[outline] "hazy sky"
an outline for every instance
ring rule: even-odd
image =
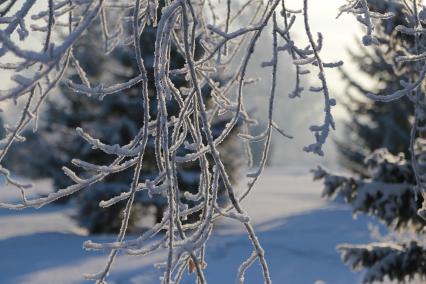
[[[347,48],[355,43],[355,40],[360,40],[360,36],[362,31],[361,25],[358,23],[353,15],[343,14],[337,20],[338,8],[346,1],[342,0],[328,0],[324,1],[318,0],[310,0],[310,19],[312,31],[315,33],[319,31],[323,34],[324,38],[323,47],[321,54],[323,60],[329,62],[341,60],[345,61],[344,68],[350,71],[356,72],[356,69],[349,59],[347,51]],[[334,93],[337,97],[341,93],[344,86],[340,77],[337,71],[332,69],[327,69],[327,74],[329,78],[329,82]],[[297,7],[302,7],[302,0],[288,0],[290,8]],[[303,26],[300,17],[297,27],[299,34],[303,33]],[[341,116],[341,113],[336,114]]]
[[[304,92],[301,98],[290,100],[287,95],[291,90],[294,84],[294,66],[285,63],[290,59],[283,55],[279,60],[280,66],[274,118],[282,127],[296,138],[290,140],[284,139],[278,135],[274,136],[273,151],[271,158],[272,164],[285,165],[313,166],[319,163],[325,163],[331,166],[335,165],[336,153],[331,136],[325,147],[326,156],[322,158],[302,151],[303,146],[310,144],[316,139],[308,129],[310,125],[321,124],[323,120],[323,97],[321,93]],[[356,36],[360,35],[362,30],[353,15],[344,14],[337,20],[338,7],[345,2],[341,0],[311,0],[310,13],[311,30],[315,34],[320,31],[323,35],[324,39],[321,55],[324,62],[334,62],[340,60],[345,62],[345,69],[356,73],[356,69],[349,59],[346,49],[355,42]],[[262,79],[258,85],[251,87],[248,91],[246,102],[251,106],[259,108],[259,117],[265,116],[267,109],[267,96],[258,95],[269,91],[270,77],[270,70],[258,67],[262,61],[270,60],[270,32],[262,36],[267,39],[259,41],[253,60],[252,69],[256,75]],[[345,85],[337,69],[326,69],[328,83],[331,91],[331,96],[337,99],[338,105],[332,110],[337,123],[337,130],[332,135],[338,134],[343,128],[341,120],[348,116],[338,104],[344,99],[344,89]],[[299,14],[293,32],[294,41],[301,47],[306,46],[307,40],[304,31],[303,17]],[[292,9],[302,8],[303,0],[287,0],[288,7]],[[312,74],[305,77],[306,82],[315,81],[314,85],[318,85],[316,73],[312,71]]]

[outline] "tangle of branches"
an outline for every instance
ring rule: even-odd
[[[313,143],[304,147],[305,151],[323,155],[323,146],[330,132],[335,126],[331,110],[336,103],[331,96],[325,69],[339,67],[343,62],[324,62],[321,57],[324,37],[310,26],[310,11],[308,0],[303,0],[299,11],[288,8],[285,0],[243,0],[239,1],[201,0],[136,0],[132,1],[92,0],[48,0],[44,10],[30,14],[37,0],[13,1],[0,1],[0,68],[10,70],[14,84],[12,88],[0,91],[0,102],[22,102],[20,115],[15,126],[7,128],[7,134],[0,142],[0,174],[21,193],[21,201],[17,203],[0,203],[0,208],[21,209],[32,207],[38,208],[100,182],[108,176],[130,168],[135,172],[127,191],[109,200],[101,201],[100,207],[111,206],[122,200],[126,202],[120,231],[114,243],[85,242],[84,247],[89,250],[109,250],[110,254],[102,271],[85,277],[104,284],[119,250],[132,255],[147,255],[165,248],[168,252],[167,261],[158,265],[164,272],[161,283],[179,283],[185,269],[189,264],[195,270],[198,283],[207,283],[203,270],[205,266],[205,250],[215,219],[222,217],[235,219],[244,226],[254,251],[241,265],[237,273],[237,282],[243,283],[245,271],[255,262],[259,262],[265,283],[272,283],[265,254],[241,202],[254,186],[265,166],[274,130],[287,138],[291,138],[273,119],[279,64],[290,64],[294,66],[296,85],[288,97],[295,98],[302,96],[305,90],[301,87],[301,77],[312,72],[316,77],[308,91],[322,94],[324,99],[324,120],[308,129],[314,134]],[[13,143],[23,142],[22,131],[32,125],[36,131],[42,105],[60,83],[64,83],[77,94],[98,97],[100,105],[104,96],[113,96],[130,87],[138,86],[143,104],[143,126],[128,145],[107,145],[78,127],[77,133],[93,147],[115,157],[110,164],[98,165],[75,159],[71,162],[89,173],[83,178],[64,166],[63,171],[75,184],[40,198],[28,199],[26,192],[31,185],[20,182],[1,163]],[[129,81],[113,85],[92,85],[74,53],[75,44],[88,27],[96,24],[100,25],[104,40],[102,52],[111,53],[119,44],[134,47],[134,58],[140,73]],[[424,117],[424,94],[421,89],[426,72],[426,53],[420,40],[426,30],[422,27],[421,4],[414,1],[406,1],[408,11],[413,20],[410,27],[397,26],[396,31],[416,38],[416,50],[409,50],[396,61],[416,64],[417,70],[411,82],[401,82],[401,91],[388,95],[367,95],[375,100],[388,101],[408,96],[415,106],[415,120],[412,133],[412,151]],[[245,109],[244,96],[247,86],[256,82],[247,77],[248,67],[262,33],[271,33],[270,60],[261,66],[272,71],[270,89],[265,91],[269,97],[266,129],[258,135],[250,134],[250,126],[257,122]],[[256,169],[246,175],[251,180],[243,193],[237,195],[219,155],[218,147],[237,125],[241,125],[239,136],[246,144],[248,166]],[[135,239],[126,239],[126,229],[135,195],[141,191],[167,196],[168,203],[162,221]],[[149,117],[148,73],[141,55],[140,37],[147,25],[156,27],[154,70],[155,95],[159,103],[156,117]],[[366,27],[366,33],[362,40],[365,45],[381,44],[375,39],[373,21],[392,17],[392,13],[380,14],[369,10],[367,0],[347,0],[338,13],[353,13],[362,25]],[[187,193],[181,196],[176,179],[177,164],[198,161],[201,167],[199,192],[194,195]],[[150,180],[141,180],[140,176],[147,142],[150,136],[155,138],[158,176]],[[211,121],[224,112],[232,114],[232,118],[216,139],[212,136]],[[297,18],[302,18],[307,46],[296,46],[292,29]],[[259,165],[252,165],[249,143],[264,140],[264,150]],[[27,38],[32,33],[40,33],[44,38],[42,50],[37,51],[19,43]],[[182,69],[170,69],[170,51],[173,45],[186,61]],[[230,204],[224,209],[217,204],[219,182],[224,185]],[[82,84],[62,79],[70,64],[76,69]],[[187,81],[187,87],[178,89],[170,78],[175,74],[184,74]],[[208,85],[212,90],[213,104],[205,105],[201,89]],[[187,225],[182,222],[190,213],[202,211],[200,220]],[[171,101],[180,107],[179,117],[169,117],[167,106]],[[417,184],[423,193],[424,177],[416,170]],[[177,150],[182,144],[192,153],[179,157]],[[225,82],[219,86],[214,79],[219,74],[227,74]],[[195,207],[189,208],[181,202],[182,197],[196,202]],[[200,59],[195,57],[195,47],[198,43],[202,46],[203,54]],[[281,63],[279,56],[286,52],[292,60]],[[5,55],[11,55],[16,59],[13,63],[7,62]],[[413,168],[419,168],[413,158]],[[34,23],[28,27],[29,17]]]

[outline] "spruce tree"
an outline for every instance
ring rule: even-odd
[[[326,170],[320,167],[313,171],[315,180],[323,180],[324,186],[323,197],[334,199],[338,197],[352,206],[353,215],[366,214],[375,217],[388,227],[389,231],[387,236],[369,244],[342,244],[337,247],[342,256],[343,261],[354,270],[366,270],[363,279],[364,284],[388,279],[401,282],[421,279],[422,282],[426,280],[426,246],[424,242],[426,221],[420,209],[423,201],[423,196],[417,196],[417,188],[414,173],[409,162],[405,159],[404,154],[392,155],[386,148],[375,150],[365,161],[364,166],[372,178],[366,179],[331,174]],[[426,157],[426,141],[419,138],[417,159],[422,160]],[[426,170],[423,164],[422,173]]]
[[[376,12],[392,12],[396,15],[389,19],[375,22],[375,36],[381,44],[366,47],[358,43],[355,47],[351,47],[348,51],[359,72],[369,80],[361,79],[357,80],[353,74],[349,74],[344,68],[340,68],[341,74],[347,85],[344,95],[344,105],[349,115],[348,121],[344,122],[344,132],[341,138],[336,140],[337,147],[341,164],[350,170],[367,176],[368,173],[363,166],[364,159],[375,150],[383,147],[396,156],[400,152],[408,154],[412,118],[406,113],[412,113],[413,105],[407,98],[387,103],[372,100],[365,98],[365,93],[384,94],[390,94],[400,89],[400,80],[407,80],[412,72],[415,65],[395,63],[396,56],[413,47],[414,43],[413,38],[396,33],[394,30],[397,25],[407,25],[408,20],[403,12],[405,8],[403,2],[399,0],[385,1],[369,1],[370,9]]]
[[[397,56],[405,55],[416,50],[414,36],[398,31],[398,26],[412,26],[415,21],[410,15],[414,14],[404,0],[376,1],[369,1],[369,7],[371,11],[380,13],[386,11],[395,13],[395,17],[375,22],[375,36],[380,44],[366,48],[360,45],[356,52],[351,51],[351,56],[361,72],[372,80],[362,84],[355,80],[353,75],[341,70],[343,77],[348,83],[346,107],[351,117],[347,123],[343,139],[337,141],[342,164],[357,174],[353,176],[344,176],[332,174],[320,167],[314,171],[314,179],[324,181],[323,197],[334,199],[338,197],[351,206],[354,215],[365,214],[375,217],[388,228],[387,236],[378,238],[375,242],[368,244],[342,244],[337,247],[344,262],[354,270],[364,270],[363,283],[390,280],[400,282],[412,281],[424,283],[426,279],[426,246],[423,240],[425,236],[426,215],[423,208],[424,196],[420,194],[418,181],[413,170],[412,163],[407,157],[415,158],[421,180],[426,172],[425,160],[426,154],[426,142],[421,132],[416,142],[416,148],[410,153],[410,132],[413,125],[413,104],[409,97],[387,103],[365,99],[365,94],[371,93],[384,95],[393,93],[401,89],[401,81],[410,81],[416,73],[416,65],[396,61]],[[424,37],[418,37],[420,44],[425,45]],[[425,9],[420,14],[424,20]],[[423,93],[424,86],[420,86]]]
[[[103,98],[75,93],[63,83],[60,89],[60,94],[53,100],[48,100],[37,132],[33,134],[30,130],[26,131],[27,143],[15,146],[7,164],[21,174],[35,178],[52,177],[56,189],[64,188],[74,183],[63,173],[62,166],[68,167],[80,175],[84,175],[82,169],[73,165],[72,158],[99,165],[104,165],[113,161],[113,157],[91,147],[83,138],[76,133],[76,128],[80,127],[104,143],[111,144],[126,145],[136,136],[143,123],[143,102],[140,96],[139,84],[114,95]],[[102,183],[98,183],[79,195],[69,197],[76,199],[77,211],[74,218],[92,233],[108,233],[117,232],[120,228],[122,218],[121,214],[125,205],[123,201],[107,208],[99,208],[99,202],[112,198],[127,190],[132,179],[132,170],[128,170],[110,175]],[[95,27],[80,40],[75,52],[78,63],[86,72],[91,82],[103,82],[120,83],[135,77],[138,73],[133,48],[125,45],[117,47],[110,55],[99,53],[103,46],[95,46],[102,43],[100,31]],[[141,191],[136,197],[128,227],[129,232],[141,230],[141,226],[150,226],[144,220],[151,220],[154,213],[155,222],[161,221],[167,200],[165,196],[153,194],[147,191]],[[150,99],[150,117],[157,117],[157,100],[154,82],[154,44],[157,30],[152,27],[146,27],[141,37],[141,53],[148,72]],[[181,189],[195,195],[198,191],[200,166],[198,162],[178,164],[178,182]],[[156,158],[159,154],[155,152],[154,139],[150,138],[142,167],[141,181],[155,178],[158,174]],[[231,136],[219,147],[227,169],[232,174],[238,163],[238,157],[241,152],[237,147],[235,138]],[[184,67],[184,59],[176,48],[171,50],[170,69],[176,69]],[[13,160],[20,160],[29,150],[33,151],[37,148],[36,158],[30,160],[30,166],[23,168],[16,167]],[[225,114],[212,122],[213,134],[216,138],[229,120]],[[76,66],[71,66],[67,79],[82,84]],[[168,107],[169,116],[178,116],[179,107],[171,100]],[[171,78],[176,86],[185,87],[185,79],[181,74]],[[211,88],[206,87],[202,90],[207,102],[211,99]],[[181,147],[178,151],[179,157],[189,152],[189,148]],[[196,211],[186,222],[192,222],[198,217]],[[219,78],[215,84],[220,84]],[[189,207],[195,205],[190,202]],[[189,134],[186,139],[190,141]]]

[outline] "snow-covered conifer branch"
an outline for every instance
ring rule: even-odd
[[[424,279],[426,272],[424,266],[426,259],[426,252],[423,246],[414,241],[408,244],[378,243],[374,243],[366,245],[339,245],[337,249],[341,252],[343,261],[353,269],[358,270],[366,267],[369,269],[363,278],[363,283],[372,283],[378,281],[382,281],[387,278],[401,282],[418,278]]]

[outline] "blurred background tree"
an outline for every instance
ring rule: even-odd
[[[73,165],[70,159],[77,159],[98,165],[105,165],[113,161],[113,157],[93,148],[75,132],[75,128],[80,127],[104,143],[124,145],[128,144],[142,127],[143,121],[143,102],[138,84],[131,88],[102,99],[73,92],[63,84],[60,89],[60,95],[47,102],[38,131],[26,130],[27,142],[19,144],[15,144],[6,161],[6,165],[21,175],[35,179],[52,177],[56,189],[65,188],[73,183],[62,171],[62,166],[67,166],[78,174],[83,175],[82,169]],[[134,174],[130,169],[119,173],[109,175],[103,182],[93,185],[87,190],[59,201],[67,201],[74,198],[77,209],[75,217],[79,224],[88,229],[90,233],[111,233],[120,231],[121,215],[125,205],[125,200],[107,208],[100,208],[98,203],[127,191]],[[97,29],[98,25],[92,25],[87,34],[82,37],[74,49],[76,58],[87,74],[90,81],[95,83],[108,82],[112,84],[124,82],[138,75],[139,71],[135,61],[133,47],[124,45],[118,47],[107,56],[102,51],[104,39],[101,31]],[[128,232],[137,231],[161,221],[167,198],[159,195],[152,195],[146,190],[137,193],[129,222]],[[149,82],[150,108],[151,119],[157,118],[157,100],[154,81],[154,48],[156,29],[152,27],[146,27],[141,37],[141,53],[147,69]],[[179,188],[194,194],[198,192],[200,167],[197,161],[178,164],[178,177]],[[228,172],[233,179],[241,152],[234,134],[229,136],[220,146],[221,155]],[[152,179],[158,175],[154,139],[150,137],[144,159],[141,180]],[[226,113],[211,122],[214,138],[219,136],[229,119]],[[184,67],[184,59],[175,47],[171,52],[170,70]],[[82,83],[75,66],[71,66],[66,77],[77,83]],[[168,112],[169,116],[178,116],[179,108],[174,100],[169,100]],[[177,75],[172,78],[176,86],[185,87],[184,75]],[[211,88],[206,87],[202,90],[208,107],[208,102],[211,98]],[[178,151],[179,157],[191,152],[182,146]],[[23,157],[30,157],[28,164],[22,166]],[[189,218],[187,222],[195,221],[198,213],[194,213],[193,219]],[[195,56],[202,56],[197,48]],[[217,85],[222,81],[218,78]],[[188,134],[187,140],[191,141]],[[188,203],[186,199],[181,200]]]
[[[350,115],[350,119],[346,124],[344,138],[337,141],[341,163],[348,169],[357,174],[353,177],[334,175],[321,168],[314,171],[315,179],[324,181],[323,196],[334,199],[339,196],[351,206],[354,214],[361,213],[374,216],[388,227],[387,236],[378,236],[376,242],[364,245],[346,244],[338,246],[344,262],[354,270],[364,270],[363,283],[370,283],[389,280],[399,282],[425,283],[426,277],[425,212],[420,209],[425,197],[420,195],[415,175],[408,157],[413,158],[409,153],[410,131],[413,121],[413,105],[407,98],[388,103],[375,102],[366,98],[359,98],[361,94],[371,93],[384,95],[392,93],[400,89],[400,80],[410,81],[417,72],[415,64],[395,63],[395,56],[415,52],[415,42],[413,36],[394,31],[396,26],[401,25],[410,27],[415,26],[415,19],[409,15],[413,14],[406,2],[402,0],[369,1],[371,11],[379,12],[392,11],[396,16],[388,20],[378,21],[375,27],[377,37],[381,44],[368,49],[361,46],[355,52],[351,50],[351,56],[363,74],[373,81],[361,84],[353,79],[352,75],[342,70],[343,78],[348,82],[346,107]],[[421,177],[426,171],[426,141],[421,133],[416,142],[415,158],[418,162]],[[424,46],[425,42],[424,37],[420,37],[420,44]],[[424,21],[426,13],[424,9],[420,14]],[[426,89],[422,85],[422,93]]]
[[[391,153],[395,155],[401,152],[408,155],[412,117],[413,109],[412,103],[405,97],[400,100],[387,103],[370,100],[365,97],[365,93],[384,94],[390,94],[400,89],[400,80],[406,80],[413,72],[414,64],[402,64],[394,62],[396,55],[401,54],[407,49],[412,48],[414,43],[413,38],[394,32],[396,25],[407,24],[407,20],[403,11],[404,7],[402,1],[369,1],[371,10],[381,12],[389,11],[397,15],[389,20],[377,21],[375,28],[375,35],[381,44],[366,47],[358,42],[355,47],[350,47],[348,51],[354,64],[362,75],[362,79],[358,80],[344,68],[340,69],[343,79],[348,83],[344,95],[345,100],[344,106],[349,114],[349,118],[344,124],[343,137],[336,140],[337,149],[339,154],[339,161],[345,168],[362,175],[370,175],[363,165],[364,159],[375,150],[379,148],[386,148]]]
[[[423,197],[416,198],[416,182],[410,163],[402,155],[396,156],[389,153],[386,148],[375,150],[366,160],[364,166],[369,172],[371,178],[367,179],[337,175],[332,174],[320,167],[314,171],[314,179],[323,180],[324,188],[322,194],[326,198],[343,200],[351,206],[354,215],[364,214],[373,216],[386,226],[388,231],[382,235],[378,232],[373,231],[376,241],[368,244],[344,244],[337,246],[344,262],[354,270],[365,270],[363,277],[363,283],[372,283],[378,281],[392,280],[398,283],[404,283],[411,281],[415,283],[423,283],[426,279],[426,247],[424,242],[426,221],[417,213],[423,201]],[[418,159],[424,159],[426,155],[424,140],[418,155]],[[426,171],[426,166],[421,169]]]

